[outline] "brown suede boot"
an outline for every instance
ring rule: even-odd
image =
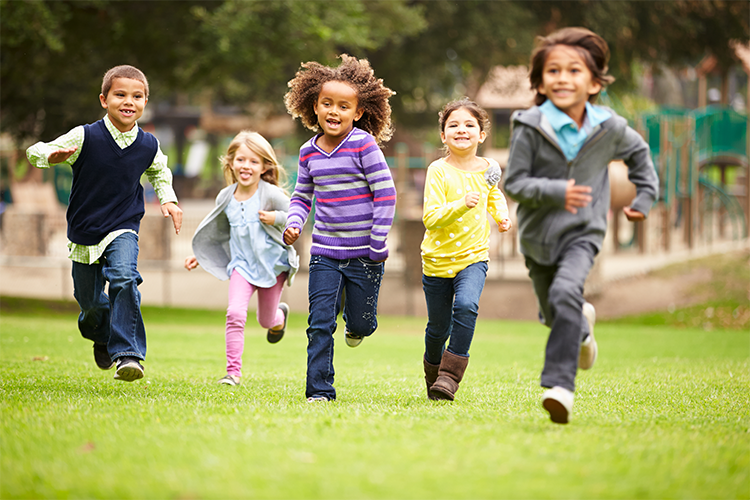
[[[428,399],[437,399],[430,394],[430,390],[432,386],[438,378],[438,373],[440,365],[433,364],[429,363],[423,356],[423,362],[425,377]]]
[[[436,399],[454,400],[455,393],[457,392],[467,366],[469,358],[456,355],[446,350],[443,354],[442,360],[440,365],[437,379],[430,389],[430,395]]]

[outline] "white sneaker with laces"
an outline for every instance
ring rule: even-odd
[[[596,319],[596,312],[594,307],[590,302],[585,302],[582,309],[583,315],[589,326],[589,334],[581,343],[579,355],[578,366],[580,369],[587,370],[592,368],[596,360],[598,353],[598,347],[594,335],[594,327]]]
[[[565,424],[569,422],[570,415],[572,411],[574,396],[573,392],[560,386],[556,386],[544,392],[542,399],[542,403],[544,408],[549,412],[551,421],[560,424]]]

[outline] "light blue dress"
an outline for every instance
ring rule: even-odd
[[[235,269],[248,283],[261,288],[270,288],[276,284],[278,275],[284,272],[288,272],[291,268],[287,258],[287,250],[274,241],[263,228],[258,213],[260,209],[257,193],[249,199],[241,202],[232,197],[225,209],[230,227],[230,250],[232,258],[226,268],[229,277]]]

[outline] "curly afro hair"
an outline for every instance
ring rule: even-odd
[[[388,99],[396,93],[384,85],[382,79],[377,79],[368,61],[344,54],[339,56],[342,61],[338,67],[332,68],[316,62],[303,63],[293,79],[288,82],[289,91],[285,94],[284,101],[288,112],[295,118],[299,117],[305,127],[316,132],[320,130],[317,117],[314,110],[320,92],[325,82],[336,81],[346,83],[356,90],[358,99],[358,108],[364,111],[362,117],[354,124],[358,127],[373,135],[378,144],[386,142],[392,137],[393,131],[391,120],[391,108]]]

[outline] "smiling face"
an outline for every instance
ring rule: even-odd
[[[462,107],[455,110],[446,118],[444,128],[441,134],[441,140],[449,149],[454,154],[475,154],[479,144],[485,140],[487,134],[481,129],[478,119],[467,109]]]
[[[142,115],[147,102],[145,86],[141,81],[128,78],[114,78],[111,87],[106,96],[100,94],[100,100],[102,107],[106,109],[110,119],[117,129],[122,132],[126,132],[132,129],[136,122]]]
[[[314,110],[328,145],[338,145],[353,128],[353,123],[362,117],[364,110],[358,108],[358,102],[357,91],[347,83],[336,81],[329,81],[323,85],[317,100]]]
[[[574,48],[564,45],[557,45],[550,52],[544,64],[542,76],[542,82],[537,91],[546,96],[556,107],[570,116],[581,127],[586,104],[591,95],[597,94],[602,88],[601,84],[593,79],[592,73],[583,58]]]
[[[262,175],[267,169],[264,159],[255,153],[248,147],[244,144],[240,144],[235,153],[232,165],[232,169],[234,176],[240,187],[253,192],[257,187]]]

